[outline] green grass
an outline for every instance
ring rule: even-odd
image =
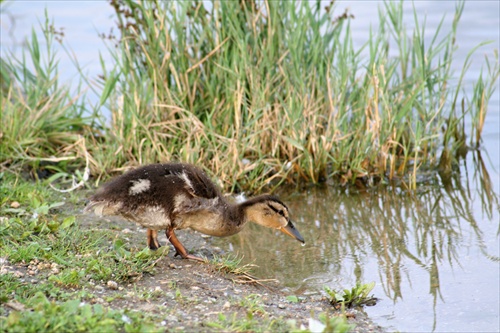
[[[155,328],[150,316],[123,310],[116,310],[100,305],[85,305],[79,303],[95,301],[97,296],[90,292],[95,284],[105,284],[110,280],[116,281],[120,284],[132,282],[145,274],[153,274],[155,262],[165,254],[160,251],[153,252],[148,249],[139,250],[127,247],[123,240],[104,230],[95,230],[82,227],[65,205],[66,201],[74,201],[73,194],[61,194],[53,191],[43,182],[30,182],[9,173],[0,173],[0,248],[7,271],[0,275],[0,282],[2,286],[0,293],[0,326],[8,332],[72,331],[149,331]],[[22,305],[25,310],[7,312],[7,302],[15,302]],[[154,293],[145,297],[156,297]]]
[[[146,315],[134,312],[107,308],[99,304],[90,305],[75,299],[62,302],[51,301],[42,293],[38,293],[31,298],[27,300],[26,305],[30,309],[25,311],[13,311],[6,317],[0,317],[0,326],[7,332],[114,332],[118,331],[127,332],[159,332],[163,331],[154,326],[151,321]]]
[[[2,118],[0,162],[13,168],[25,165],[37,170],[43,167],[61,181],[74,172],[80,180],[86,177],[81,170],[86,164],[97,179],[130,166],[168,160],[179,160],[200,165],[221,181],[226,190],[247,190],[272,189],[281,183],[322,182],[329,180],[342,185],[351,184],[366,186],[395,181],[416,187],[418,174],[454,173],[462,152],[479,147],[489,99],[494,91],[499,72],[498,54],[488,58],[471,91],[464,91],[463,83],[472,55],[483,43],[471,50],[459,74],[451,72],[457,45],[456,32],[465,4],[458,1],[451,26],[439,25],[431,39],[424,42],[425,20],[414,16],[415,30],[407,31],[401,2],[388,2],[380,6],[378,30],[370,30],[368,43],[358,48],[353,46],[349,12],[339,16],[333,3],[327,10],[317,2],[212,2],[210,11],[200,2],[126,2],[112,1],[121,34],[110,42],[109,50],[114,60],[113,68],[102,67],[102,80],[89,86],[102,98],[95,106],[85,102],[81,84],[93,79],[82,75],[77,90],[58,84],[58,65],[53,43],[63,37],[48,20],[42,25],[44,44],[35,30],[21,60],[11,57],[2,60]],[[470,128],[464,125],[466,119],[472,119]],[[389,56],[389,45],[397,52]]]
[[[242,317],[235,313],[229,315],[223,314],[219,314],[217,320],[216,320],[205,323],[211,330],[221,332],[259,332],[282,331],[289,331],[290,327],[286,323],[281,320],[274,320],[267,318],[255,318],[252,313],[249,312],[246,317]]]

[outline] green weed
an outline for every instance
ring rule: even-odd
[[[118,331],[129,332],[145,331],[150,332],[162,331],[156,329],[150,317],[136,312],[114,310],[98,304],[93,305],[87,304],[78,299],[61,302],[50,301],[45,295],[38,293],[25,302],[30,309],[25,311],[13,311],[6,317],[0,317],[0,326],[7,332],[102,332],[114,332]]]
[[[239,301],[239,305],[247,310],[249,313],[254,314],[262,315],[266,314],[266,311],[265,311],[261,300],[262,296],[257,294],[251,294],[245,297],[244,297]]]
[[[325,290],[330,298],[330,302],[335,308],[346,307],[350,308],[354,307],[358,307],[364,305],[375,305],[377,299],[373,295],[369,296],[369,294],[375,286],[375,282],[371,282],[373,283],[361,284],[357,283],[356,286],[350,289],[345,289],[341,292],[325,287]]]
[[[206,322],[205,325],[217,331],[224,332],[259,332],[282,331],[288,330],[290,328],[281,320],[271,320],[267,318],[254,318],[252,313],[248,312],[246,317],[240,318],[236,312],[231,315],[219,314],[217,320]]]

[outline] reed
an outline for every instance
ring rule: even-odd
[[[425,39],[425,22],[414,16],[416,28],[410,33],[405,28],[402,3],[387,2],[380,8],[378,29],[370,31],[369,41],[359,49],[354,46],[350,28],[351,13],[337,14],[334,2],[325,8],[318,2],[233,1],[179,2],[113,0],[120,33],[108,47],[116,62],[112,68],[102,67],[103,79],[97,89],[102,100],[91,114],[100,113],[100,118],[92,118],[92,126],[84,134],[90,154],[93,173],[100,176],[134,165],[171,160],[180,160],[200,165],[221,181],[224,189],[257,191],[267,186],[269,190],[282,183],[325,182],[365,186],[396,181],[414,187],[422,180],[419,174],[453,173],[462,152],[479,147],[488,103],[499,75],[498,57],[488,60],[471,93],[463,92],[463,79],[470,63],[469,56],[457,78],[451,70],[456,46],[456,30],[465,4],[458,2],[451,27],[446,27],[442,21],[431,40]],[[65,110],[63,119],[82,119],[73,115]],[[471,117],[471,128],[465,128],[464,121]],[[43,139],[40,146],[45,147],[47,141]]]
[[[0,145],[0,169],[9,168],[16,171],[18,166],[31,165],[37,170],[41,170],[41,165],[53,171],[67,170],[72,163],[75,167],[80,165],[84,154],[79,144],[90,123],[91,116],[85,113],[84,95],[80,87],[73,91],[69,86],[59,84],[59,72],[57,56],[54,50],[55,39],[60,37],[61,32],[56,31],[52,23],[47,19],[41,24],[43,41],[39,42],[39,36],[33,28],[29,43],[23,51],[20,60],[11,54],[1,60],[0,71],[2,81],[0,99],[1,110]]]

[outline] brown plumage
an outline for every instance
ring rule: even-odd
[[[232,235],[240,231],[247,222],[251,221],[267,227],[278,229],[303,243],[303,239],[290,220],[287,206],[276,197],[271,195],[263,195],[252,198],[242,203],[236,204],[228,202],[217,188],[203,171],[193,165],[181,163],[168,163],[147,165],[128,172],[103,185],[91,198],[85,210],[94,212],[98,215],[118,215],[135,222],[147,228],[147,243],[152,250],[160,247],[157,238],[158,230],[166,230],[167,238],[174,246],[178,254],[185,258],[197,260],[201,259],[189,254],[173,232],[177,229],[191,228],[205,234],[222,237]]]

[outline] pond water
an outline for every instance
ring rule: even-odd
[[[416,192],[408,192],[398,188],[381,188],[364,191],[346,191],[341,189],[317,187],[280,194],[290,207],[297,227],[306,239],[307,245],[302,247],[295,241],[275,232],[252,225],[236,236],[213,241],[216,245],[243,255],[246,261],[257,264],[256,276],[279,278],[291,294],[301,295],[321,292],[324,286],[337,289],[351,287],[357,282],[365,283],[375,281],[374,295],[380,299],[378,305],[364,309],[377,323],[391,330],[418,332],[467,331],[500,331],[500,208],[499,204],[500,182],[500,96],[498,88],[492,97],[483,133],[484,142],[480,151],[470,152],[460,167],[460,172],[449,179],[436,178],[433,182],[419,186]],[[89,75],[99,75],[99,49],[108,65],[112,63],[97,32],[108,33],[113,25],[111,7],[105,2],[77,2],[16,1],[8,5],[2,13],[1,50],[3,57],[7,49],[19,54],[23,39],[29,35],[32,26],[43,19],[43,11],[46,6],[57,27],[64,27],[66,40]],[[499,1],[477,1],[466,4],[457,37],[459,47],[455,70],[459,72],[468,52],[481,41],[492,40],[493,44],[484,47],[474,56],[466,81],[468,90],[484,62],[484,54],[492,55],[494,49],[499,49],[500,19]],[[339,2],[337,7],[339,16],[347,6],[355,16],[352,25],[354,40],[361,45],[367,40],[370,26],[376,27],[378,2],[373,1]],[[444,29],[449,28],[456,4],[452,1],[418,1],[413,4],[420,18],[427,14],[427,30],[431,35],[445,13]],[[77,75],[72,62],[61,52],[61,78],[71,82]],[[408,28],[412,27],[412,5],[409,1],[405,6]],[[97,101],[99,97],[89,94],[90,101]]]

